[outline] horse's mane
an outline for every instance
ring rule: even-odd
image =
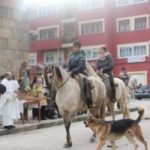
[[[97,77],[98,76],[94,70],[88,62],[87,61],[86,65],[89,76],[93,76]]]

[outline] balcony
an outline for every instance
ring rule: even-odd
[[[62,43],[61,44],[61,40],[58,38],[56,39],[51,39],[43,40],[39,40],[35,41],[30,44],[30,50],[33,51],[39,51],[50,50],[51,48],[51,50],[60,48]]]

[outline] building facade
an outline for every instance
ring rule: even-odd
[[[33,67],[33,71],[38,63],[46,65],[49,64],[61,64],[68,61],[68,57],[72,50],[72,45],[73,41],[77,39],[81,41],[82,47],[86,54],[87,60],[95,66],[95,62],[98,58],[99,49],[101,46],[105,46],[109,49],[113,56],[115,61],[114,73],[117,77],[122,67],[125,67],[130,74],[138,76],[138,83],[146,84],[150,84],[150,66],[149,68],[150,59],[150,0],[82,0],[78,0],[73,2],[70,0],[65,0],[60,4],[43,4],[37,5],[33,8],[29,10],[30,40],[30,54],[31,52],[30,62]]]

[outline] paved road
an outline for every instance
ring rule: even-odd
[[[65,139],[65,133],[64,126],[57,126],[55,127],[38,130],[11,135],[4,136],[0,137],[0,150],[64,150],[62,147],[63,144]],[[79,122],[77,123],[73,123],[71,129],[72,138],[73,142],[73,147],[68,149],[69,150],[94,150],[95,148],[95,144],[97,143],[89,143],[89,140],[91,135],[91,131],[87,128],[85,128],[83,122]],[[149,131],[150,125],[150,120],[142,120],[141,124],[146,140],[150,143],[150,129]],[[118,148],[118,150],[131,150],[130,144],[128,142],[125,138],[117,142]],[[138,113],[132,113],[132,117],[136,118],[137,114]],[[139,150],[143,150],[144,149],[139,142],[139,146],[140,144]],[[109,150],[110,149],[106,147],[102,148],[105,150]],[[117,116],[117,118],[119,117],[121,116]],[[149,143],[149,146],[150,148],[150,144]]]

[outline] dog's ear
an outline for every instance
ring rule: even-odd
[[[55,66],[55,71],[58,78],[58,80],[62,81],[63,79],[60,69],[58,66]]]

